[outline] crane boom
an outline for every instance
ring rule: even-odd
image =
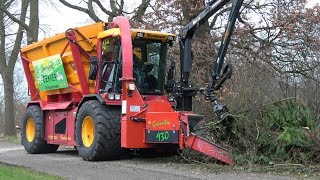
[[[180,56],[181,74],[180,76],[181,80],[184,84],[188,84],[189,75],[192,65],[192,39],[195,32],[199,27],[213,15],[219,11],[223,6],[227,4],[231,0],[215,0],[208,3],[204,10],[196,17],[179,31]],[[224,58],[226,53],[234,27],[237,16],[238,18],[240,8],[244,0],[232,0],[232,7],[229,16],[227,26],[224,33],[219,50],[218,55],[212,68],[212,86],[211,86],[214,90],[218,90],[214,88],[220,77],[221,73],[222,66],[224,62]]]
[[[230,11],[228,20],[225,31],[223,35],[217,56],[212,66],[212,80],[208,84],[206,90],[205,99],[213,102],[213,109],[215,113],[219,114],[223,111],[227,111],[227,109],[223,104],[218,102],[214,92],[220,89],[224,82],[231,77],[232,71],[232,65],[226,65],[222,71],[222,67],[224,63],[224,58],[226,54],[235,25],[236,20],[239,15],[240,7],[242,6],[243,0],[214,0],[207,3],[203,11],[180,30],[179,34],[180,56],[180,83],[175,83],[177,84],[171,86],[177,101],[177,110],[181,110],[185,111],[192,110],[192,97],[200,90],[193,87],[189,82],[189,77],[192,66],[193,57],[192,52],[192,39],[194,34],[197,29],[203,25],[206,21],[230,2],[232,2],[231,10]]]

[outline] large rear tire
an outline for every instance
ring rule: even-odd
[[[76,128],[76,138],[78,153],[84,160],[91,161],[105,160],[118,159],[124,154],[125,150],[121,148],[121,125],[120,116],[121,112],[119,107],[115,107],[102,105],[99,101],[95,100],[89,100],[81,106],[77,115]]]
[[[32,154],[45,153],[54,152],[58,149],[59,145],[47,144],[47,143],[42,135],[42,131],[44,131],[44,117],[43,112],[40,107],[36,105],[32,105],[27,108],[24,118],[22,120],[22,143],[24,147],[27,152]]]

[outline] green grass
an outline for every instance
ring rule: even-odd
[[[17,144],[21,144],[20,141],[20,139],[16,136],[6,136],[0,135],[0,142],[4,142]]]
[[[40,180],[44,179],[49,180],[61,180],[64,178],[60,177],[51,175],[34,171],[33,170],[21,167],[13,166],[9,166],[2,164],[0,164],[0,180],[18,180],[22,179],[27,180]]]
[[[2,165],[0,161],[0,180],[21,180],[19,179],[28,180],[40,180],[44,179],[49,180],[60,180],[64,179],[64,178],[43,173],[35,171],[32,170],[27,168],[9,165],[3,164]],[[20,144],[20,139],[16,136],[6,136],[0,135],[0,142],[5,142],[9,143]]]

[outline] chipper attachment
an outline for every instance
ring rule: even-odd
[[[230,153],[226,150],[218,145],[215,144],[207,141],[196,135],[192,133],[189,136],[184,139],[184,143],[185,147],[193,149],[197,151],[205,154],[216,159],[226,163],[230,165],[233,165],[232,157]]]
[[[187,114],[189,115],[182,114],[181,118],[182,120],[183,139],[184,147],[190,148],[197,151],[205,154],[218,160],[233,166],[232,156],[227,150],[221,147],[220,146],[208,141],[190,131],[193,130],[195,125],[199,123],[200,125],[203,118],[203,117],[198,115],[192,114]]]

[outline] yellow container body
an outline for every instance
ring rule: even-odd
[[[41,100],[46,101],[48,95],[56,94],[60,94],[72,92],[79,90],[80,92],[82,91],[78,74],[77,73],[76,67],[70,46],[68,46],[68,40],[64,32],[27,46],[21,49],[21,55],[25,57],[30,61],[35,61],[47,57],[58,54],[62,54],[61,57],[68,83],[75,88],[70,87],[61,89],[40,91],[39,94]],[[106,23],[102,22],[86,26],[75,28],[74,29],[80,32],[84,37],[83,37],[76,32],[75,33],[78,44],[88,53],[92,56],[97,56],[96,51],[97,37],[99,33],[105,30]],[[81,52],[81,58],[86,76],[87,80],[90,66],[88,58]],[[39,88],[35,72],[32,63],[29,63],[29,67],[34,80],[37,91],[39,91]],[[95,92],[94,91],[94,85],[93,81],[89,81],[88,85],[91,93]],[[63,54],[64,48],[65,50]]]

